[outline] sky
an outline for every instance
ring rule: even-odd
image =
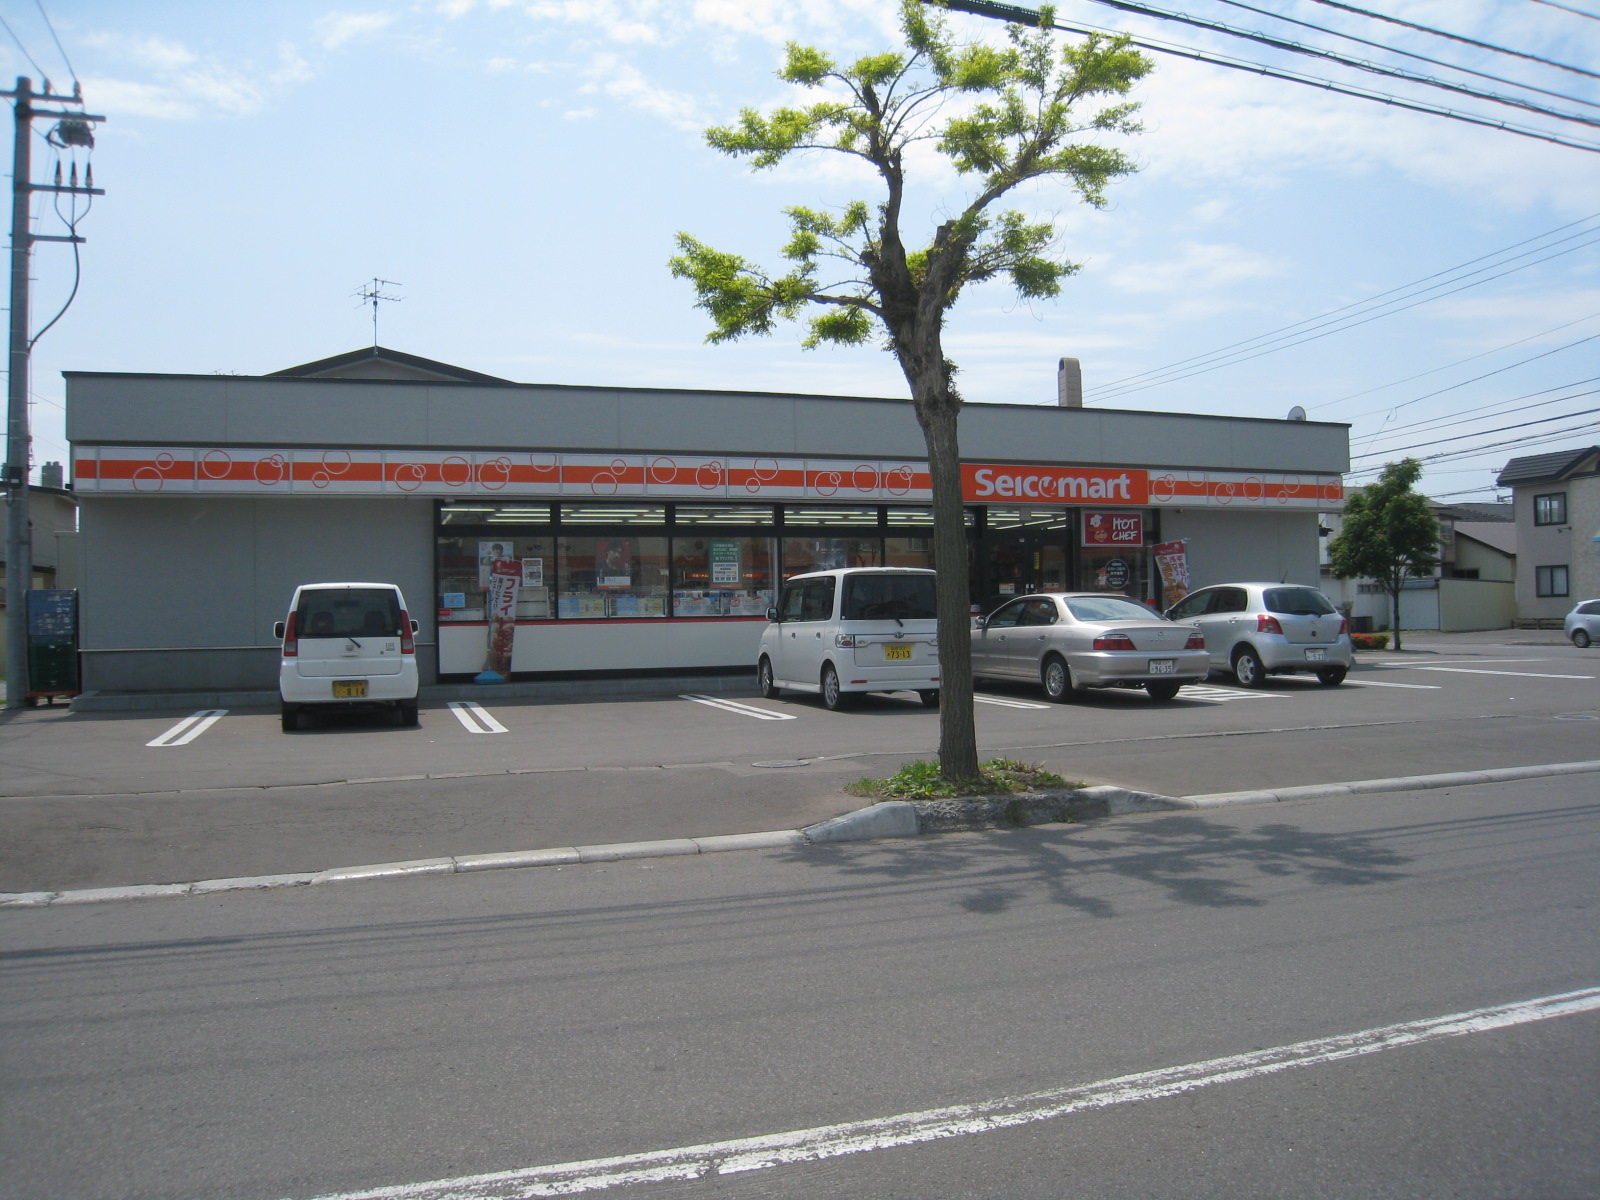
[[[788,41],[821,46],[842,62],[897,46],[897,4],[883,0],[0,0],[0,77],[82,89],[83,111],[100,116],[93,151],[53,149],[35,122],[33,180],[91,165],[100,197],[65,214],[83,238],[76,277],[71,245],[41,242],[32,255],[34,333],[72,301],[34,346],[31,381],[34,464],[66,460],[62,371],[261,374],[372,345],[375,313],[362,296],[379,279],[376,340],[387,347],[521,382],[907,397],[905,379],[881,347],[802,349],[800,328],[715,346],[690,286],[667,271],[678,231],[775,269],[790,207],[878,200],[875,181],[835,155],[814,154],[760,173],[707,147],[703,131],[751,108],[811,100],[774,77]],[[950,314],[944,341],[967,403],[1055,404],[1057,359],[1080,359],[1088,406],[1282,419],[1292,411],[1351,425],[1352,486],[1407,454],[1424,459],[1423,492],[1449,502],[1494,500],[1494,476],[1510,458],[1600,443],[1600,0],[1368,0],[1354,6],[1456,35],[1447,39],[1314,0],[1151,0],[1151,6],[1523,101],[1577,122],[1082,0],[1062,0],[1058,24],[1120,31],[1185,53],[1151,52],[1156,68],[1136,90],[1144,131],[1102,139],[1139,164],[1095,210],[1055,183],[1020,189],[1013,206],[1055,223],[1059,254],[1081,266],[1054,301],[1020,301],[999,282],[968,290]],[[965,201],[970,182],[926,155],[916,161],[908,226],[920,237]],[[958,38],[1002,40],[1000,22],[954,12],[944,18]],[[56,200],[35,196],[34,232],[64,234]],[[1183,56],[1195,53],[1326,82],[1319,87]]]

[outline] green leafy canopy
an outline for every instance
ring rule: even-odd
[[[1420,461],[1409,458],[1386,466],[1378,482],[1351,494],[1345,504],[1341,532],[1329,542],[1330,563],[1336,578],[1366,577],[1380,582],[1393,594],[1407,578],[1427,576],[1438,564],[1440,528],[1424,497],[1412,490],[1422,471]]]
[[[814,104],[761,111],[746,107],[735,123],[706,130],[707,144],[760,170],[776,166],[794,155],[830,151],[868,163],[882,184],[881,199],[851,202],[838,212],[790,207],[785,271],[777,275],[680,232],[670,269],[696,289],[697,304],[713,318],[710,342],[772,332],[777,319],[798,319],[811,310],[805,345],[862,343],[880,328],[891,347],[904,348],[921,335],[936,338],[942,315],[969,285],[1003,277],[1024,298],[1052,298],[1077,266],[1056,254],[1054,225],[996,204],[1025,181],[1059,179],[1090,205],[1104,206],[1107,183],[1136,169],[1128,156],[1096,139],[1137,132],[1136,108],[1124,98],[1151,65],[1123,39],[1093,35],[1081,42],[1059,42],[1046,8],[1040,30],[1008,26],[1005,44],[953,41],[943,20],[917,0],[901,0],[903,47],[841,63],[817,47],[789,44],[778,78],[819,95]],[[920,147],[936,150],[972,188],[969,201],[918,244],[908,244],[902,225],[908,155]]]

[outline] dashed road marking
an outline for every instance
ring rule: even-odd
[[[480,734],[505,733],[509,731],[475,701],[449,701],[449,708],[468,733]]]
[[[778,713],[733,701],[708,696],[692,694],[680,694],[679,698],[751,718],[766,720],[792,720],[797,718],[794,714]]]
[[[184,719],[154,739],[146,743],[147,747],[163,748],[186,745],[193,741],[215,724],[229,710],[223,709],[210,709],[197,712]]]
[[[927,1110],[715,1142],[323,1196],[320,1200],[444,1200],[469,1196],[476,1200],[524,1200],[531,1197],[560,1196],[674,1180],[708,1179],[1011,1128],[1122,1105],[1190,1094],[1197,1090],[1451,1038],[1482,1033],[1600,1009],[1600,988],[1591,988],[1289,1044],[1066,1087]]]

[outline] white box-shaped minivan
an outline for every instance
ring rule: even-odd
[[[920,568],[841,568],[798,575],[784,581],[778,604],[768,611],[768,624],[761,639],[757,669],[761,695],[771,699],[783,688],[820,694],[829,710],[845,706],[856,693],[915,690],[927,706],[937,706],[940,688],[934,570]]]
[[[417,724],[419,681],[415,643],[418,624],[410,618],[402,592],[395,584],[374,582],[335,582],[300,585],[294,592],[287,618],[274,625],[274,635],[281,640],[279,684],[283,730],[297,729],[302,711],[377,706],[393,707],[402,726]]]

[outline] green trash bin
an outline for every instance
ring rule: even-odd
[[[57,696],[70,697],[79,694],[77,607],[76,591],[33,589],[26,593],[27,615],[27,667],[25,696],[29,705],[44,697],[51,703]]]

